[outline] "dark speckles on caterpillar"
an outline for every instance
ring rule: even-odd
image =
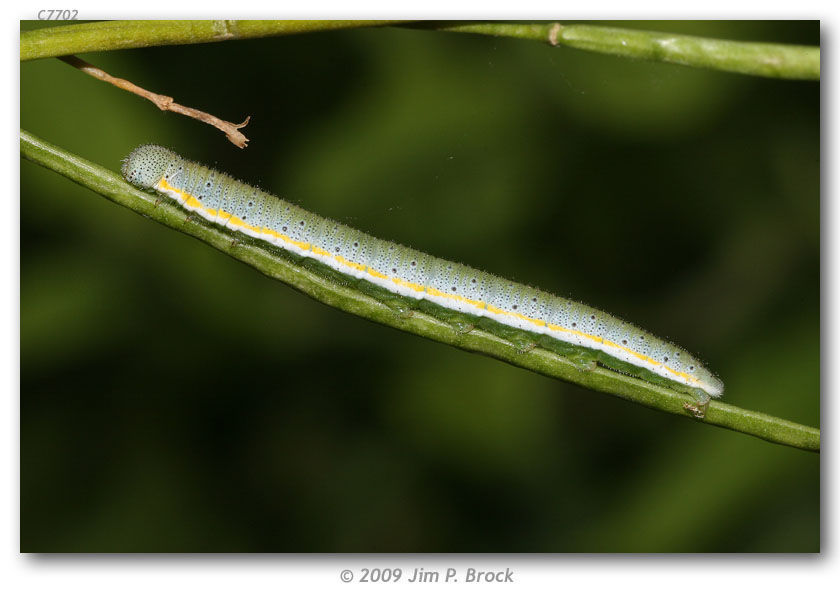
[[[622,365],[633,366],[624,371],[655,383],[670,382],[714,396],[723,394],[723,383],[687,352],[628,323],[599,310],[479,271],[470,267],[425,254],[394,243],[381,240],[303,209],[180,156],[160,146],[148,145],[136,148],[123,163],[122,172],[127,181],[140,188],[151,189],[174,199],[186,209],[224,227],[273,244],[295,254],[312,258],[341,273],[370,282],[400,296],[426,301],[463,314],[476,327],[481,328],[484,317],[532,336],[538,346],[542,335],[585,349],[597,351],[610,357],[609,367],[622,371]]]

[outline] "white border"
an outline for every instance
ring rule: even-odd
[[[302,597],[333,593],[339,597],[399,597],[458,596],[469,590],[490,598],[516,596],[563,598],[620,597],[624,599],[738,597],[785,598],[822,596],[823,590],[836,589],[838,566],[832,542],[837,539],[836,516],[823,511],[824,557],[762,556],[511,556],[271,556],[23,556],[18,554],[19,294],[19,232],[7,228],[2,240],[3,319],[2,324],[3,373],[5,408],[0,476],[3,486],[0,532],[5,543],[0,570],[3,590],[13,598],[104,598],[139,599],[179,597],[223,598]],[[230,3],[204,2],[191,7],[155,0],[128,5],[113,2],[37,3],[27,1],[14,3],[8,18],[3,79],[11,91],[19,88],[18,37],[20,18],[33,18],[40,7],[78,7],[83,18],[215,18],[222,17],[321,18],[325,17],[476,18],[686,18],[690,19],[789,18],[822,18],[826,50],[830,53],[835,11],[829,2],[772,0],[748,3],[714,0],[692,5],[658,2],[547,3],[524,0],[503,4],[431,0],[414,6],[381,2],[319,2],[270,4],[263,1],[239,0],[233,13]],[[823,180],[825,295],[823,299],[826,331],[823,361],[825,408],[823,423],[828,431],[836,431],[835,386],[837,325],[829,306],[837,297],[838,242],[834,241],[839,211],[831,207],[834,189],[828,174],[837,171],[831,143],[836,133],[836,121],[826,101],[822,112],[826,125],[823,160],[829,159]],[[399,566],[403,568],[514,568],[516,584],[391,586],[341,583],[339,572],[346,567],[356,571],[363,566]],[[19,155],[17,131],[11,130],[4,148],[7,169],[5,202],[19,222]],[[824,505],[829,510],[836,495],[836,479],[825,469]],[[836,69],[828,53],[826,99],[836,99]],[[3,94],[10,123],[19,123],[19,96]],[[837,465],[833,443],[824,445],[825,465]]]

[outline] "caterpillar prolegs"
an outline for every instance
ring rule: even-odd
[[[468,324],[510,337],[514,336],[580,361],[582,368],[597,363],[653,383],[691,392],[703,409],[711,396],[721,396],[724,384],[696,359],[684,350],[633,325],[595,308],[388,241],[382,240],[313,213],[217,171],[188,160],[161,146],[143,145],[134,150],[123,163],[122,172],[127,181],[140,188],[154,190],[177,201],[184,208],[220,226],[266,242],[291,253],[315,261],[344,276],[369,282],[384,294],[402,298],[414,306],[459,313]]]

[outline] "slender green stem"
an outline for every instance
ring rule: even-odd
[[[33,162],[55,171],[114,202],[162,224],[192,236],[278,280],[328,305],[382,324],[472,352],[480,353],[547,376],[571,382],[590,389],[615,395],[650,408],[695,419],[683,405],[694,400],[689,396],[599,367],[591,371],[580,370],[570,360],[549,351],[537,348],[525,353],[519,352],[510,342],[478,329],[459,334],[451,325],[419,312],[414,312],[408,318],[358,290],[323,277],[307,268],[289,256],[268,246],[196,219],[186,221],[184,212],[175,205],[131,186],[117,174],[50,144],[25,131],[21,131],[21,155]],[[817,452],[820,447],[820,430],[771,416],[738,408],[722,402],[712,401],[701,422],[746,433],[772,442]]]
[[[445,31],[508,37],[541,41],[556,46],[562,46],[631,58],[649,60],[768,77],[791,79],[820,79],[820,47],[778,44],[743,42],[674,34],[591,25],[562,25],[558,23],[530,24],[500,23],[431,23],[409,26]]]
[[[87,52],[166,45],[214,42],[238,39],[284,35],[369,26],[396,25],[450,32],[479,34],[533,40],[551,44],[630,58],[650,60],[769,77],[818,80],[820,76],[820,47],[733,41],[593,25],[549,23],[459,22],[427,22],[407,24],[400,21],[121,21],[99,22],[39,29],[20,33],[20,60],[28,60]]]
[[[53,27],[21,32],[20,43],[20,61],[89,52],[170,45],[191,44],[286,35],[360,27],[377,26],[400,23],[405,21],[317,20],[273,21],[225,20],[192,20],[148,21],[139,20],[135,21],[106,21]]]

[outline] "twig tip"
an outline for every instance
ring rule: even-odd
[[[562,27],[560,23],[554,23],[550,29],[548,39],[549,43],[553,46],[557,46],[559,42],[558,41],[558,37]]]

